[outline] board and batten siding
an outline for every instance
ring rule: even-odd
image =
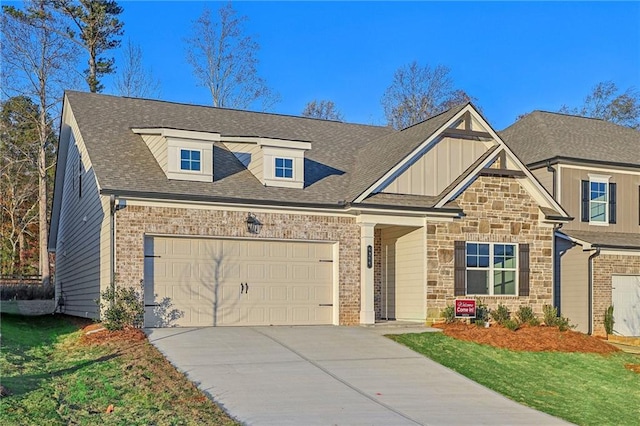
[[[63,312],[70,315],[92,318],[99,318],[99,310],[95,301],[100,297],[101,283],[105,280],[109,281],[109,199],[100,196],[95,175],[75,120],[71,116],[68,125],[72,128],[67,156],[56,250],[56,271],[55,278],[58,295],[64,298]],[[80,198],[80,175],[82,183],[82,195]],[[80,172],[80,161],[82,161],[82,172]]]
[[[445,138],[439,142],[382,190],[382,192],[404,194],[431,196],[438,195],[457,178],[481,156],[487,151],[488,146],[481,142],[450,138]]]
[[[553,173],[549,171],[545,168],[540,168],[533,170],[531,170],[536,179],[538,180],[549,193],[553,195]]]
[[[142,137],[144,141],[160,166],[166,175],[168,171],[168,145],[166,137],[159,135],[153,135],[143,134]]]
[[[635,233],[640,232],[640,213],[639,198],[640,174],[635,174],[613,171],[604,171],[600,169],[588,170],[564,166],[559,169],[561,174],[560,181],[561,189],[559,202],[571,216],[576,219],[564,225],[563,229],[570,230]],[[589,175],[610,176],[609,182],[616,184],[617,223],[606,226],[594,225],[581,221],[581,180],[589,180]]]
[[[564,317],[568,318],[571,324],[577,326],[576,330],[584,333],[588,333],[589,323],[589,319],[588,315],[589,309],[589,291],[588,260],[590,253],[583,251],[581,246],[558,240],[556,244],[560,244],[557,248],[565,252],[559,257],[560,277],[560,314]]]
[[[230,152],[234,154],[261,183],[264,183],[263,154],[262,148],[256,144],[240,143],[234,143],[226,142],[224,144]]]

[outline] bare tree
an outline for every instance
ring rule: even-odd
[[[634,88],[629,88],[624,92],[620,94],[616,85],[611,81],[599,82],[592,90],[592,91],[585,99],[581,107],[570,108],[564,104],[561,108],[560,112],[601,119],[632,128],[640,129],[640,93]]]
[[[202,14],[194,23],[192,36],[186,40],[187,46],[186,56],[188,63],[192,65],[197,82],[210,91],[213,106],[242,109],[246,109],[257,102],[262,104],[262,110],[267,110],[278,101],[278,97],[258,74],[257,70],[258,60],[256,55],[259,49],[258,43],[250,36],[244,35],[243,24],[247,20],[247,16],[239,16],[229,3],[218,10],[218,20],[213,22],[210,9],[205,9]]]
[[[35,253],[35,262],[31,261],[32,256],[27,254],[29,246],[38,246],[38,212],[39,182],[37,164],[38,146],[32,142],[38,138],[38,129],[33,119],[38,113],[38,107],[26,96],[16,96],[3,102],[0,112],[0,195],[0,233],[2,237],[0,241],[0,273],[4,275],[25,274],[29,275],[38,270],[38,252]]]
[[[88,53],[88,68],[85,72],[85,78],[91,92],[101,92],[104,87],[100,80],[101,76],[115,73],[114,59],[100,56],[107,51],[119,47],[121,41],[117,38],[123,34],[123,23],[117,18],[124,10],[113,0],[53,0],[53,5],[70,20],[70,26],[66,30],[67,36]]]
[[[392,83],[383,95],[382,102],[388,124],[397,129],[402,129],[424,120],[445,110],[456,104],[466,102],[471,99],[464,91],[455,88],[448,67],[441,65],[432,68],[428,65],[421,66],[415,61],[396,70]]]
[[[48,170],[54,166],[51,153],[55,150],[55,137],[51,121],[61,98],[63,85],[73,81],[72,70],[75,64],[76,53],[65,37],[61,36],[61,31],[55,31],[59,23],[49,9],[46,0],[32,0],[25,3],[25,8],[21,10],[10,6],[3,6],[2,25],[2,53],[4,68],[2,87],[5,94],[12,92],[32,99],[37,106],[35,112],[31,112],[27,117],[37,130],[37,135],[31,143],[37,146],[36,156],[33,160],[37,165],[38,183],[39,261],[39,271],[45,283],[49,282],[50,270],[48,255]]]
[[[141,47],[129,40],[125,46],[124,61],[120,68],[121,72],[117,74],[115,81],[115,87],[118,94],[122,96],[145,98],[160,96],[160,84],[159,80],[155,79],[151,70],[144,67],[142,59],[143,55]]]
[[[327,100],[322,100],[318,101],[314,100],[307,103],[307,104],[302,112],[302,116],[307,117],[328,120],[343,121],[344,119],[343,115],[338,111],[333,101]]]

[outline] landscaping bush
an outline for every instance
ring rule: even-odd
[[[532,322],[537,319],[534,313],[532,308],[529,306],[520,306],[518,310],[515,315],[518,320],[521,324],[528,324],[533,325]]]
[[[517,320],[509,318],[503,322],[504,327],[512,331],[515,331],[520,328],[520,324]]]
[[[449,324],[452,323],[456,322],[455,311],[455,307],[452,305],[447,305],[443,311],[442,312],[441,316],[445,319],[445,323]]]
[[[140,294],[134,289],[130,287],[117,287],[110,288],[101,293],[102,301],[97,301],[102,313],[101,317],[105,328],[109,330],[121,330],[127,327],[140,327],[143,321],[144,307]]]
[[[482,300],[478,299],[476,301],[476,317],[473,322],[481,326],[483,326],[489,320],[490,314],[490,310],[486,304]]]
[[[557,308],[550,305],[544,305],[543,308],[544,319],[544,323],[548,326],[557,326],[560,331],[565,331],[570,328],[574,328],[576,326],[570,324],[569,319],[565,317],[558,316],[557,312]]]
[[[548,326],[554,326],[556,322],[556,320],[558,316],[557,312],[557,308],[556,308],[551,305],[544,305],[543,308],[544,323]]]
[[[614,310],[614,308],[611,304],[607,309],[604,316],[604,325],[607,335],[613,334],[613,330],[614,324],[615,323],[613,314]]]
[[[491,311],[491,317],[494,321],[500,325],[504,325],[505,321],[506,321],[510,319],[510,313],[508,309],[505,305],[499,304],[497,308]]]

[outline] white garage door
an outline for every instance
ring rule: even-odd
[[[614,275],[612,278],[612,300],[614,308],[614,333],[623,336],[640,336],[640,275]]]
[[[146,237],[145,242],[145,325],[150,328],[170,325],[187,326],[269,325],[289,325],[332,324],[333,309],[333,279],[332,244],[299,242],[163,237]]]

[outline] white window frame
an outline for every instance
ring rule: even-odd
[[[203,153],[201,149],[186,148],[180,147],[178,154],[178,168],[181,173],[203,174]],[[200,156],[199,165],[200,163],[200,170],[182,169],[182,152],[184,151],[195,152],[199,152]],[[190,163],[196,161],[189,159]]]
[[[599,226],[609,226],[609,201],[610,197],[609,190],[609,186],[610,176],[593,175],[589,174],[589,192],[588,196],[589,200],[589,224]],[[592,192],[591,187],[592,183],[604,184],[605,201],[592,200],[591,196]],[[604,204],[604,221],[600,221],[594,220],[591,213],[592,209],[592,204]]]
[[[465,294],[469,296],[494,296],[517,297],[519,288],[519,255],[518,251],[519,247],[517,243],[501,242],[484,242],[468,241],[465,245]],[[489,267],[469,267],[467,259],[469,255],[468,248],[470,244],[474,244],[479,245],[483,244],[489,246]],[[470,293],[468,290],[468,277],[467,272],[471,270],[488,271],[488,293]],[[514,272],[514,294],[494,294],[495,274],[498,271],[505,271]],[[498,245],[512,246],[514,250],[515,267],[511,268],[495,268],[495,246]]]
[[[295,162],[293,158],[278,156],[274,158],[274,169],[273,171],[275,180],[276,179],[293,180],[295,176]],[[281,176],[277,176],[278,170],[282,168],[283,172],[290,169],[291,171],[291,177]],[[282,167],[277,166],[277,160],[283,160],[283,162],[290,161],[292,166],[290,168],[285,166],[284,162]]]

